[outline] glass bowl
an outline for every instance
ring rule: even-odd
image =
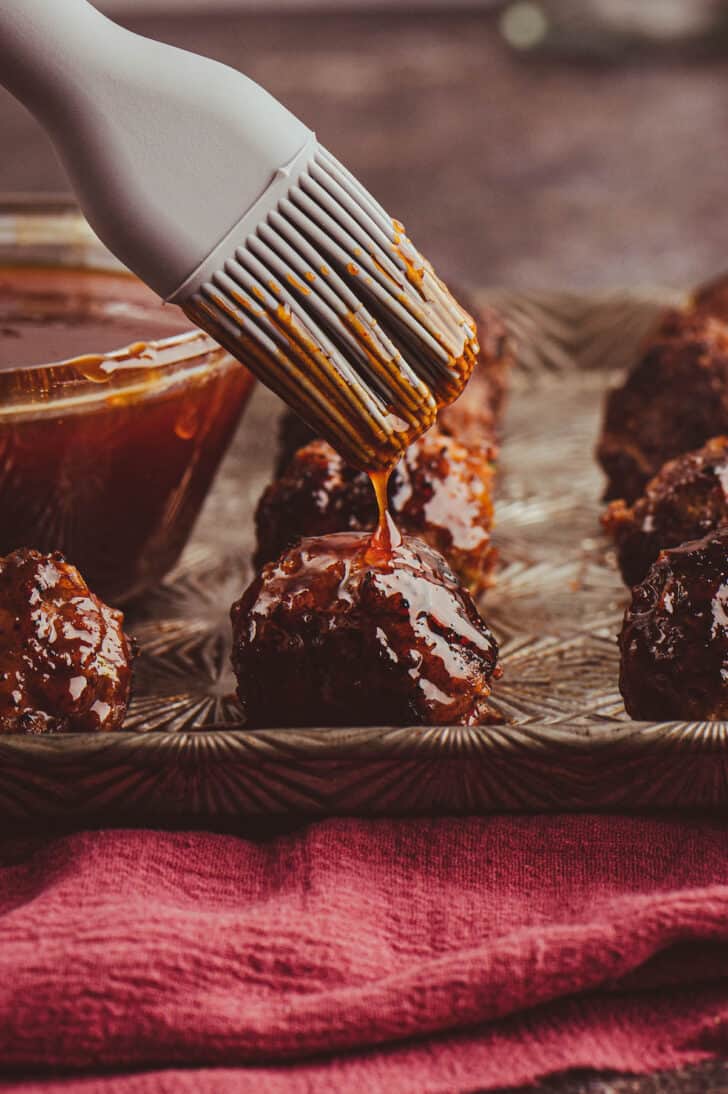
[[[251,374],[175,308],[162,306],[154,294],[128,272],[100,244],[74,205],[65,201],[22,197],[0,201],[0,556],[20,546],[62,551],[99,595],[113,603],[128,601],[159,581],[175,563],[186,542],[254,385]]]

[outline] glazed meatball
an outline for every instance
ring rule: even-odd
[[[491,583],[496,557],[491,543],[493,467],[490,451],[470,449],[433,429],[409,447],[402,461],[393,470],[389,484],[390,511],[401,530],[420,537],[444,555],[457,575],[476,595]],[[346,530],[370,531],[377,521],[377,505],[369,476],[348,466],[333,448],[324,441],[314,441],[297,452],[284,475],[270,485],[261,497],[256,514],[258,544],[255,562],[258,567],[271,560],[299,538]]]
[[[453,437],[463,444],[492,449],[497,445],[506,404],[509,376],[513,363],[513,356],[506,329],[498,313],[490,307],[475,308],[468,306],[467,310],[475,317],[480,349],[474,370],[463,392],[457,400],[439,413],[438,422],[440,432]],[[274,472],[278,477],[286,471],[297,450],[315,439],[315,432],[290,409],[281,416],[278,432],[278,452]]]
[[[469,596],[458,584],[444,559],[425,543],[405,536],[384,559],[374,548],[370,534],[346,532],[303,541],[266,566],[231,610],[233,626],[233,664],[239,691],[251,727],[440,724],[473,725],[495,720],[488,701],[491,680],[499,675],[496,642]]]
[[[47,555],[23,548],[0,560],[0,733],[27,733],[90,732],[119,729],[125,716],[130,692],[132,650],[122,628],[123,614],[106,606],[90,591],[78,571],[58,553]]]
[[[728,717],[728,527],[702,538],[662,552],[642,582],[633,589],[631,603],[626,612],[619,641],[621,653],[620,687],[627,711],[633,718],[645,720],[721,720]]]
[[[622,499],[612,502],[602,519],[605,528],[615,541],[620,569],[625,582],[631,586],[642,580],[661,550],[701,537],[728,521],[728,437],[712,438],[703,448],[668,462],[648,484],[644,494],[630,507]]]
[[[666,316],[658,333],[650,343],[641,359],[622,385],[610,392],[607,400],[604,424],[597,456],[608,477],[606,500],[621,498],[632,504],[667,460],[703,445],[709,438],[728,432],[728,325],[710,316],[673,311]]]

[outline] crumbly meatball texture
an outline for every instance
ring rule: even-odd
[[[444,559],[423,542],[406,536],[386,560],[372,557],[372,539],[367,533],[343,533],[305,540],[265,567],[231,611],[233,626],[233,664],[239,691],[251,727],[300,726],[481,724],[495,719],[488,702],[491,680],[499,674],[497,644],[468,593],[459,586]]]
[[[728,522],[728,436],[713,438],[701,449],[670,460],[648,484],[644,494],[630,507],[622,500],[613,501],[602,518],[602,524],[615,541],[620,570],[627,585],[634,585],[643,579],[661,551],[701,537]]]
[[[609,393],[603,428],[597,451],[599,460],[608,477],[606,500],[621,498],[632,504],[666,461],[704,445],[709,438],[728,433],[728,325],[708,315],[672,311],[665,316],[658,332],[646,348],[641,359],[622,385]]]
[[[491,584],[496,557],[491,541],[494,469],[490,451],[468,448],[433,429],[409,447],[402,461],[393,469],[389,485],[390,510],[401,531],[416,535],[442,553],[474,596]],[[273,559],[300,538],[342,531],[371,531],[378,517],[375,496],[368,476],[348,466],[328,443],[316,440],[297,452],[284,475],[266,489],[255,512],[258,542],[255,562],[258,567]]]
[[[132,650],[123,630],[123,616],[94,597],[76,568],[66,563],[61,554],[44,555],[32,550],[20,549],[0,560],[0,733],[26,733],[93,732],[119,729],[124,719],[130,694]]]
[[[458,399],[440,412],[437,423],[441,434],[451,436],[463,444],[489,449],[496,448],[499,441],[503,415],[506,407],[510,371],[515,361],[506,328],[497,311],[488,307],[473,308],[468,305],[467,309],[475,318],[480,349],[475,367],[463,392]],[[315,432],[290,409],[281,416],[278,429],[278,451],[274,473],[279,476],[285,472],[298,449],[307,445],[316,438]]]
[[[724,528],[705,537],[662,552],[642,583],[633,588],[631,603],[626,612],[619,641],[621,653],[620,687],[628,713],[635,719],[658,721],[683,720],[725,720],[728,716],[728,529]]]

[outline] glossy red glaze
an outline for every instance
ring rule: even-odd
[[[96,732],[121,728],[130,695],[132,650],[123,631],[123,615],[101,602],[90,590],[76,568],[67,564],[60,554],[46,555],[22,549],[0,560],[0,733]]]
[[[385,554],[372,558],[370,533],[341,533],[305,540],[265,567],[232,610],[234,639],[233,662],[250,726],[381,724],[475,724],[494,719],[488,704],[491,679],[497,675],[497,645],[468,593],[459,586],[443,558],[418,539],[406,537]]]

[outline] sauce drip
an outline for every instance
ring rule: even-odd
[[[378,520],[366,553],[366,561],[372,565],[380,567],[387,564],[391,559],[394,550],[402,544],[402,536],[390,513],[388,503],[388,486],[392,468],[368,472],[376,496],[378,512]]]

